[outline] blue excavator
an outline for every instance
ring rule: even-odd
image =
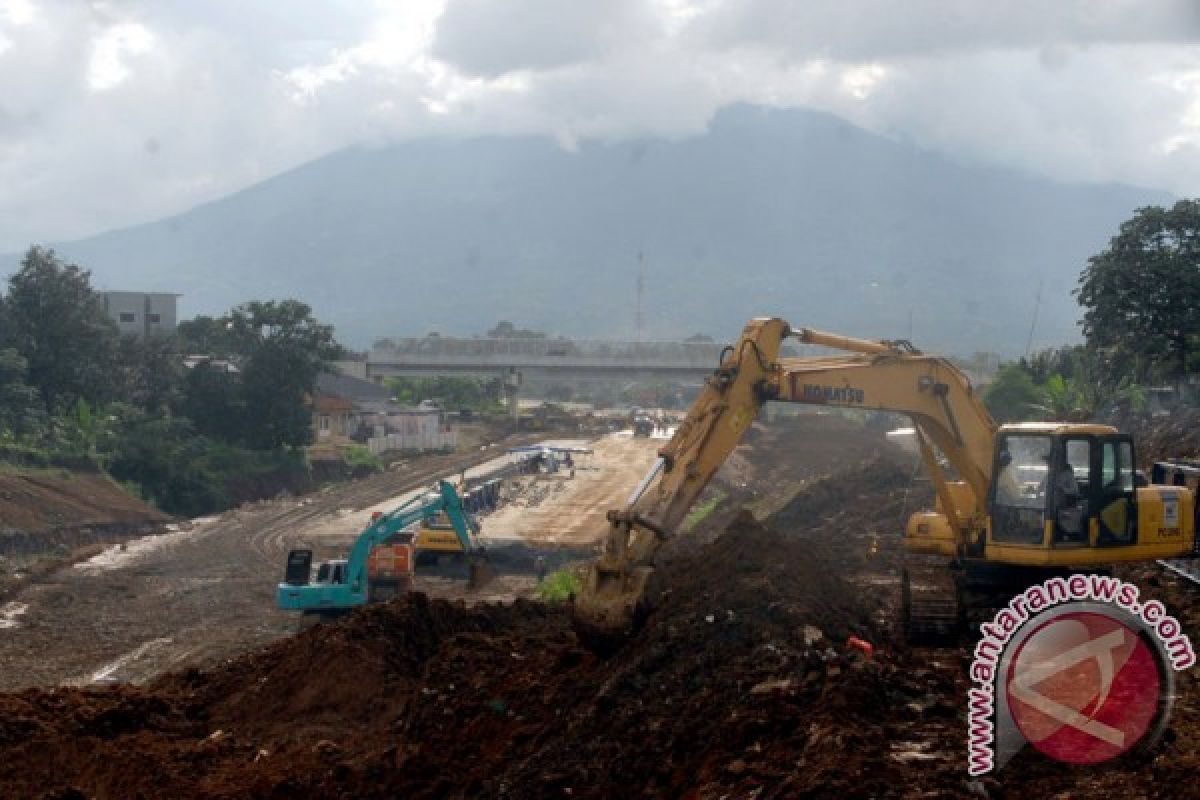
[[[436,490],[418,495],[390,512],[376,515],[355,541],[347,558],[321,562],[313,575],[311,549],[298,549],[289,551],[284,581],[278,585],[276,595],[277,606],[281,609],[333,617],[367,603],[387,600],[407,590],[415,561],[410,526],[441,514],[447,518],[467,557],[469,573],[468,586],[473,589],[490,579],[491,573],[485,554],[474,542],[477,526],[464,510],[462,500],[452,484],[439,480]]]

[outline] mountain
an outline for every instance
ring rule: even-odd
[[[1173,202],[1163,193],[1117,185],[1065,184],[1005,169],[968,165],[865,131],[826,113],[735,106],[718,113],[706,134],[688,139],[582,143],[572,152],[545,138],[431,139],[340,151],[178,216],[55,246],[63,256],[92,270],[97,287],[180,292],[183,313],[216,313],[249,299],[295,296],[311,304],[319,317],[336,325],[340,339],[360,348],[383,336],[482,333],[501,320],[576,337],[633,338],[639,253],[644,253],[646,338],[669,338],[700,332],[731,340],[748,317],[778,314],[794,323],[862,336],[906,337],[910,330],[918,346],[957,353],[981,349],[1012,353],[1024,350],[1040,287],[1036,344],[1052,344],[1075,338],[1079,311],[1070,294],[1081,269],[1139,206]]]

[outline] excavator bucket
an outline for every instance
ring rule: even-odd
[[[612,650],[642,623],[646,607],[644,601],[647,585],[654,571],[653,567],[646,566],[617,568],[604,564],[603,559],[591,565],[586,574],[580,592],[573,598],[571,612],[573,626],[579,638],[596,651]]]

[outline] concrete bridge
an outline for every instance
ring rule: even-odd
[[[552,339],[455,338],[440,336],[419,338],[389,339],[378,342],[365,361],[350,370],[369,380],[380,382],[389,377],[471,376],[476,377],[505,377],[519,373],[523,382],[638,380],[668,380],[686,383],[699,383],[716,368],[723,345],[711,342],[636,342]]]

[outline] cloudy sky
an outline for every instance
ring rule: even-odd
[[[1004,164],[1068,180],[1123,181],[1195,196],[1200,185],[1200,0],[697,0],[398,0],[392,3],[343,0],[111,0],[0,0],[0,253],[37,241],[63,240],[173,214],[349,144],[428,136],[535,133],[552,136],[568,149],[582,139],[645,136],[685,137],[703,131],[714,111],[733,101],[828,110],[875,131],[968,161]]]

